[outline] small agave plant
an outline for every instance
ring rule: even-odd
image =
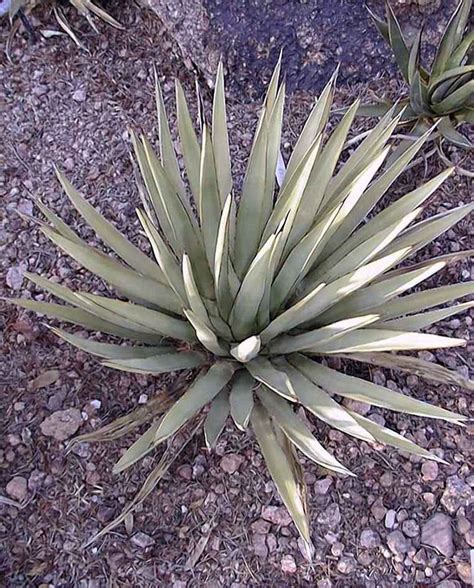
[[[6,52],[9,57],[10,51],[13,40],[20,26],[21,21],[26,27],[28,31],[32,33],[27,17],[38,5],[47,3],[51,5],[57,22],[61,29],[80,47],[85,49],[85,47],[71,26],[57,0],[16,0],[6,0],[5,5],[8,6],[8,12],[12,27],[8,38]],[[94,16],[99,18],[108,24],[119,29],[123,29],[123,26],[107,12],[91,0],[69,0],[69,2],[82,16],[86,18],[93,31],[98,32],[97,26],[94,21]]]
[[[463,149],[472,149],[473,144],[455,128],[463,122],[474,123],[474,55],[473,50],[474,30],[467,29],[472,6],[472,0],[461,0],[447,25],[440,42],[430,72],[420,64],[420,51],[422,30],[418,31],[410,47],[404,37],[399,23],[390,5],[386,3],[386,22],[369,11],[380,33],[391,47],[400,71],[410,90],[409,97],[398,102],[398,109],[404,109],[400,122],[411,127],[411,132],[419,135],[435,122],[439,122],[438,131],[443,138]],[[384,115],[393,105],[384,103],[362,106],[358,114],[373,116]]]
[[[474,204],[464,205],[420,221],[425,202],[452,172],[448,169],[375,214],[369,215],[429,137],[426,133],[386,170],[379,173],[389,150],[388,141],[401,117],[387,113],[343,165],[337,165],[359,105],[356,101],[330,135],[326,132],[335,86],[334,75],[315,104],[290,157],[280,187],[276,186],[285,93],[277,64],[260,115],[240,195],[233,193],[222,65],[218,70],[210,128],[201,109],[201,131],[197,135],[180,84],[176,83],[177,121],[189,190],[184,183],[170,133],[162,95],[157,86],[160,156],[156,156],[146,137],[133,138],[135,154],[141,172],[144,209],[136,211],[155,258],[143,253],[89,204],[59,172],[59,180],[73,205],[115,255],[90,246],[40,202],[39,206],[50,224],[38,220],[42,232],[59,248],[119,291],[119,299],[69,289],[38,275],[27,274],[29,279],[67,304],[63,305],[24,299],[13,300],[17,305],[82,327],[138,343],[134,345],[100,342],[53,328],[55,333],[80,349],[100,357],[111,368],[145,374],[186,371],[188,384],[167,400],[170,409],[164,411],[161,399],[104,429],[103,438],[112,439],[151,419],[149,429],[128,449],[114,469],[120,472],[198,420],[205,407],[204,434],[208,447],[212,449],[230,416],[240,431],[253,432],[277,488],[303,539],[311,546],[305,487],[297,452],[325,468],[348,476],[352,473],[325,448],[316,427],[314,434],[295,412],[301,409],[344,433],[368,443],[384,443],[428,459],[439,459],[412,441],[340,404],[346,398],[398,412],[461,423],[465,417],[346,373],[330,362],[336,358],[415,373],[432,381],[474,389],[474,383],[445,368],[409,355],[396,355],[391,352],[464,346],[465,340],[425,333],[427,326],[473,307],[473,301],[439,309],[434,308],[474,293],[474,281],[405,294],[450,263],[469,256],[472,251],[444,255],[411,265],[399,265],[471,212]],[[162,463],[147,481],[139,497],[147,494],[165,470]]]

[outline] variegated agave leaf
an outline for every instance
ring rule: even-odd
[[[465,282],[409,294],[410,289],[471,252],[450,254],[412,265],[397,266],[474,210],[474,204],[464,205],[420,221],[424,203],[453,170],[446,171],[398,199],[376,215],[369,215],[427,140],[429,132],[384,171],[380,172],[388,151],[388,141],[399,120],[394,112],[383,118],[344,164],[336,168],[358,106],[354,105],[328,137],[327,132],[335,81],[333,77],[316,103],[276,189],[275,174],[278,163],[284,99],[278,64],[268,89],[259,120],[240,199],[233,194],[222,65],[218,70],[211,125],[196,133],[181,86],[177,85],[177,122],[189,191],[183,178],[170,133],[163,98],[157,85],[160,155],[155,154],[147,138],[133,136],[134,151],[141,174],[145,210],[137,211],[153,255],[146,255],[97,212],[59,171],[59,178],[69,200],[114,256],[86,243],[42,203],[37,203],[49,222],[37,221],[43,234],[84,267],[102,278],[119,293],[116,299],[73,290],[31,273],[28,278],[63,302],[56,304],[16,298],[18,305],[94,331],[100,331],[136,344],[104,343],[53,329],[64,340],[98,357],[109,367],[136,373],[157,374],[180,371],[195,374],[182,393],[163,409],[155,405],[149,414],[135,413],[99,434],[108,440],[134,428],[134,422],[148,422],[148,428],[121,458],[115,469],[120,472],[171,438],[209,406],[204,423],[205,441],[212,448],[230,416],[240,430],[252,429],[283,500],[308,546],[311,542],[305,490],[298,459],[298,451],[322,467],[350,476],[349,470],[324,448],[322,439],[315,436],[294,411],[299,406],[318,419],[357,439],[387,444],[429,459],[439,459],[403,436],[344,408],[334,397],[359,400],[380,408],[457,423],[466,420],[463,416],[328,367],[324,358],[338,357],[408,371],[442,382],[472,388],[472,383],[441,366],[430,369],[417,358],[390,352],[463,346],[466,341],[425,332],[427,326],[472,306],[472,301],[447,308],[435,308],[474,294],[474,282]]]
[[[446,27],[439,44],[436,55],[429,71],[420,64],[420,55],[422,36],[421,30],[415,35],[410,47],[405,39],[399,23],[389,3],[386,2],[386,21],[369,11],[372,18],[379,31],[390,46],[402,74],[409,87],[409,97],[399,102],[397,108],[404,108],[400,123],[411,124],[411,134],[417,134],[422,122],[430,122],[439,121],[438,131],[441,137],[463,149],[472,149],[473,145],[468,138],[455,128],[461,123],[472,121],[474,113],[474,66],[472,49],[474,41],[474,31],[469,26],[469,17],[472,7],[472,0],[461,0]],[[357,114],[365,116],[381,116],[393,106],[389,103],[381,102],[377,104],[361,106]]]

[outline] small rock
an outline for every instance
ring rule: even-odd
[[[314,486],[314,490],[316,494],[321,495],[326,495],[329,489],[333,482],[332,478],[330,477],[326,477],[326,478],[316,481]]]
[[[454,553],[453,538],[453,534],[451,524],[451,519],[446,515],[442,513],[436,513],[422,526],[421,535],[421,540],[423,544],[436,548],[441,553],[447,557],[451,557]]]
[[[387,512],[387,510],[383,504],[383,499],[379,498],[372,504],[371,508],[371,512],[375,519],[379,522],[383,520]]]
[[[37,491],[41,487],[46,476],[46,474],[40,470],[34,469],[31,473],[28,479],[28,489],[32,491]]]
[[[393,476],[391,472],[385,472],[380,478],[380,483],[383,487],[388,488],[392,486],[393,484]]]
[[[177,472],[180,477],[184,479],[189,481],[192,480],[193,474],[192,466],[188,464],[187,464],[178,468]]]
[[[404,534],[408,537],[413,538],[418,536],[419,534],[420,529],[418,524],[415,520],[411,519],[409,519],[402,522],[402,530]]]
[[[456,570],[460,579],[461,579],[463,583],[467,586],[471,585],[472,581],[472,576],[471,565],[467,562],[460,562],[456,564]]]
[[[452,514],[456,512],[461,506],[467,506],[471,497],[471,489],[462,479],[455,475],[447,478],[445,490],[441,498],[441,502],[447,511]]]
[[[422,495],[424,501],[430,506],[434,506],[436,501],[436,498],[434,494],[429,492],[427,492]]]
[[[224,456],[221,460],[220,465],[221,469],[225,471],[226,473],[231,474],[235,473],[239,468],[242,463],[243,459],[242,457],[236,454],[229,454]]]
[[[296,573],[297,569],[296,563],[294,558],[290,555],[286,555],[282,558],[281,563],[281,568],[282,572],[288,574],[292,574]]]
[[[36,390],[47,387],[53,384],[58,380],[60,376],[60,372],[57,370],[49,370],[43,372],[31,381],[29,385],[32,390]]]
[[[343,403],[345,407],[346,407],[363,416],[367,415],[371,409],[371,405],[364,402],[354,400],[350,399],[345,399]]]
[[[292,521],[291,517],[285,507],[268,506],[263,507],[261,517],[265,520],[277,525],[284,526],[288,526]]]
[[[8,269],[6,276],[6,282],[9,287],[15,290],[20,289],[22,285],[25,268],[24,266],[15,266]]]
[[[403,534],[400,530],[395,530],[388,535],[387,540],[387,544],[390,550],[396,555],[402,555],[407,553],[411,546],[411,544]]]
[[[267,521],[262,519],[258,519],[251,524],[252,531],[255,533],[264,534],[268,534],[270,530],[270,523]]]
[[[381,544],[381,540],[380,536],[378,532],[371,529],[365,529],[361,532],[360,539],[360,546],[366,549],[373,549],[377,547]]]
[[[457,523],[457,529],[459,533],[463,535],[467,534],[470,530],[471,528],[471,524],[469,520],[464,516],[458,514]]]
[[[388,510],[385,516],[385,521],[384,523],[386,528],[391,529],[394,527],[396,519],[396,512],[393,510]]]
[[[354,572],[357,566],[355,559],[351,556],[344,556],[337,562],[337,568],[340,573],[345,574],[350,574]]]
[[[252,537],[252,541],[254,552],[259,558],[266,559],[268,556],[268,549],[266,543],[266,539],[265,535],[255,533]]]
[[[148,535],[140,531],[133,536],[131,540],[134,544],[142,549],[145,549],[151,546],[155,543],[154,539]]]
[[[330,580],[328,579],[321,579],[323,580],[319,580],[316,585],[317,588],[332,588],[332,584]]]
[[[45,435],[53,437],[59,441],[64,441],[73,435],[78,429],[82,423],[82,419],[80,411],[74,408],[64,410],[55,412],[45,419],[40,425],[41,432]]]
[[[74,91],[72,95],[72,99],[75,101],[80,103],[85,101],[87,97],[86,92],[84,89],[79,89],[75,91]]]
[[[148,396],[145,394],[141,394],[138,399],[138,404],[146,404],[148,401]]]
[[[454,580],[444,580],[437,584],[437,588],[460,588],[460,586],[458,582]]]
[[[322,511],[317,518],[318,523],[333,529],[338,526],[341,520],[341,516],[340,511],[338,504],[335,503],[331,504]]]
[[[424,482],[434,481],[437,477],[439,472],[439,467],[437,462],[433,461],[425,461],[421,467],[421,471]]]
[[[24,477],[16,476],[7,484],[6,489],[6,493],[12,498],[20,502],[22,502],[26,498],[27,494],[27,481]]]

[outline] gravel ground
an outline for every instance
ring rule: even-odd
[[[322,429],[319,434],[336,456],[359,475],[355,480],[332,476],[304,460],[316,553],[313,564],[305,562],[296,532],[280,502],[252,439],[228,426],[214,453],[206,452],[201,434],[194,438],[158,488],[135,515],[131,533],[122,526],[85,550],[79,546],[113,518],[138,490],[155,459],[151,456],[118,480],[110,472],[130,438],[110,444],[83,446],[66,455],[64,437],[95,429],[167,387],[170,380],[124,374],[103,368],[92,358],[58,341],[33,314],[3,305],[0,375],[1,436],[0,441],[0,575],[5,586],[57,586],[91,588],[110,586],[233,586],[439,586],[446,588],[469,585],[469,546],[473,546],[472,517],[472,424],[463,429],[377,410],[369,412],[446,459],[450,465],[427,464],[392,451],[343,438],[339,432]],[[6,94],[6,111],[0,130],[6,163],[1,173],[0,252],[2,296],[38,297],[41,293],[21,278],[25,268],[92,292],[104,291],[104,286],[48,245],[37,229],[17,216],[13,209],[31,212],[31,197],[39,197],[93,243],[94,237],[71,210],[53,177],[52,164],[59,161],[88,198],[135,241],[142,243],[132,211],[138,199],[132,176],[126,127],[131,126],[155,137],[151,66],[156,62],[168,100],[172,93],[171,79],[177,75],[191,93],[194,81],[180,64],[175,46],[155,19],[129,6],[114,14],[128,27],[125,33],[101,26],[101,37],[82,30],[91,55],[77,50],[65,37],[33,45],[17,39],[12,64],[0,64],[0,95]],[[404,377],[387,371],[358,369],[358,373],[393,388],[470,415],[472,401],[463,390],[423,384],[416,376]],[[255,122],[255,104],[246,105],[244,92],[230,103],[230,121],[236,149],[235,171],[241,171]],[[418,258],[474,246],[472,225],[467,219],[419,254]],[[442,187],[429,205],[429,214],[470,200],[468,181],[454,176]],[[302,91],[290,97],[285,141],[291,145],[312,99]],[[468,375],[473,348],[421,354]],[[438,274],[431,285],[474,279],[473,262],[463,261]],[[472,315],[463,315],[439,325],[439,333],[467,337],[472,330]],[[434,163],[408,173],[396,186],[391,198],[413,187],[424,173],[430,177],[440,170]],[[369,92],[358,84],[339,89],[338,101],[346,103],[355,92]],[[384,90],[396,89],[396,81],[382,80]],[[2,23],[1,42],[7,37],[7,25]],[[81,27],[81,20],[71,15],[74,26]]]

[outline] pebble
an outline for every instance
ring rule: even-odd
[[[8,269],[6,276],[6,283],[10,288],[15,290],[19,290],[22,286],[25,267],[19,266],[15,266]]]
[[[360,546],[366,549],[373,549],[377,547],[381,544],[381,540],[380,536],[378,532],[371,529],[365,529],[361,532],[359,543],[360,541]]]
[[[330,486],[332,485],[333,481],[331,477],[327,477],[325,478],[317,481],[314,485],[314,490],[316,494],[321,495],[326,495],[329,490]]]
[[[441,503],[449,513],[453,514],[462,506],[467,506],[472,494],[470,487],[462,479],[455,475],[447,478],[445,489],[441,498]]]
[[[317,588],[332,588],[332,584],[330,580],[328,579],[321,579],[323,580],[319,580],[316,585]]]
[[[222,470],[229,474],[232,474],[238,471],[239,468],[243,461],[243,457],[236,454],[228,454],[221,459],[220,466]]]
[[[404,534],[408,537],[413,538],[418,536],[419,535],[420,529],[418,524],[415,520],[411,519],[406,519],[402,524],[402,530]]]
[[[456,570],[459,577],[466,586],[469,586],[472,582],[472,576],[471,565],[467,562],[460,562],[456,564]]]
[[[403,534],[400,530],[395,530],[388,535],[387,540],[387,544],[390,550],[396,555],[402,555],[407,553],[411,546],[411,544]]]
[[[320,524],[333,529],[338,526],[341,520],[341,516],[340,511],[338,504],[334,503],[329,505],[326,509],[319,514],[316,521]]]
[[[436,548],[439,552],[447,557],[451,557],[454,553],[453,536],[450,517],[442,513],[436,513],[422,526],[421,533],[421,540],[423,544]]]
[[[133,535],[133,536],[131,540],[133,544],[134,544],[142,549],[145,549],[151,546],[155,543],[154,539],[148,535],[140,531]]]
[[[290,555],[285,555],[281,560],[281,568],[282,572],[288,574],[292,574],[296,573],[297,569],[296,563],[294,558]]]
[[[421,471],[424,482],[434,481],[438,477],[439,469],[438,463],[434,461],[425,461],[421,467]]]
[[[20,476],[16,476],[10,480],[6,487],[6,493],[12,498],[20,502],[22,502],[26,498],[27,494],[27,481],[24,477]]]
[[[371,508],[371,512],[375,519],[379,522],[383,520],[387,512],[387,510],[383,504],[383,502],[382,498],[378,498],[372,505]]]
[[[265,506],[262,510],[261,517],[265,520],[277,525],[284,526],[288,526],[292,521],[291,517],[285,507],[269,506]]]
[[[259,519],[255,521],[251,524],[252,531],[255,533],[264,534],[265,534],[269,533],[270,529],[270,523],[267,521],[263,519]]]
[[[77,102],[85,102],[85,101],[87,97],[86,91],[83,89],[79,89],[75,91],[74,91],[72,95],[72,99]]]
[[[252,536],[252,540],[253,548],[255,555],[261,558],[266,559],[268,556],[268,549],[266,543],[266,539],[265,535],[259,534],[257,533]]]
[[[384,487],[388,488],[392,486],[393,484],[393,476],[391,472],[385,472],[380,478],[380,484]]]
[[[58,441],[63,441],[74,435],[82,423],[82,419],[81,412],[77,409],[71,408],[65,410],[54,412],[41,423],[40,426],[41,431],[44,435],[53,437]]]
[[[343,556],[338,562],[336,567],[339,572],[346,575],[354,572],[357,566],[355,559],[351,556]]]
[[[386,528],[391,529],[394,527],[396,519],[396,512],[393,510],[389,510],[386,512],[384,524]]]

